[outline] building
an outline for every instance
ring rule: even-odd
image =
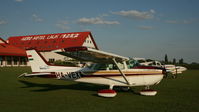
[[[15,46],[21,49],[35,49],[41,53],[46,59],[47,61],[52,62],[56,61],[57,60],[66,60],[71,59],[56,53],[50,51],[57,50],[61,50],[65,48],[72,47],[76,47],[83,46],[95,49],[99,49],[98,48],[91,33],[92,32],[73,32],[71,33],[63,33],[49,34],[35,35],[23,36],[19,36],[9,37],[7,41],[10,45]]]
[[[25,51],[26,50],[21,49],[9,44],[4,40],[1,37],[0,40],[0,67],[9,66],[27,66],[27,57]]]

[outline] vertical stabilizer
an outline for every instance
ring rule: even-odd
[[[40,55],[42,54],[40,54],[34,50],[28,50],[26,51],[28,58],[29,62],[31,66],[32,72],[40,72],[44,70],[44,69],[48,69],[49,65],[48,67],[47,61]]]

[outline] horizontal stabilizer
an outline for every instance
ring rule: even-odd
[[[33,73],[31,74],[25,73],[22,74],[18,76],[18,78],[25,77],[38,77],[51,78],[56,78],[56,75],[51,73]]]

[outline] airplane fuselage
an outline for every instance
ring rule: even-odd
[[[118,70],[97,70],[99,71],[91,70],[86,70],[86,71],[84,69],[80,70],[71,72],[51,72],[52,74],[50,75],[54,75],[53,78],[56,78],[62,80],[71,80],[79,82],[89,83],[106,85],[119,86],[148,86],[152,85],[157,84],[161,81],[163,77],[162,70],[156,69],[132,69],[122,70],[125,75],[126,75],[127,79],[130,83],[128,85]]]

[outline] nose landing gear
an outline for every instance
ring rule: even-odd
[[[157,93],[157,91],[150,89],[149,86],[146,86],[145,89],[140,91],[140,94],[146,96],[155,96]]]

